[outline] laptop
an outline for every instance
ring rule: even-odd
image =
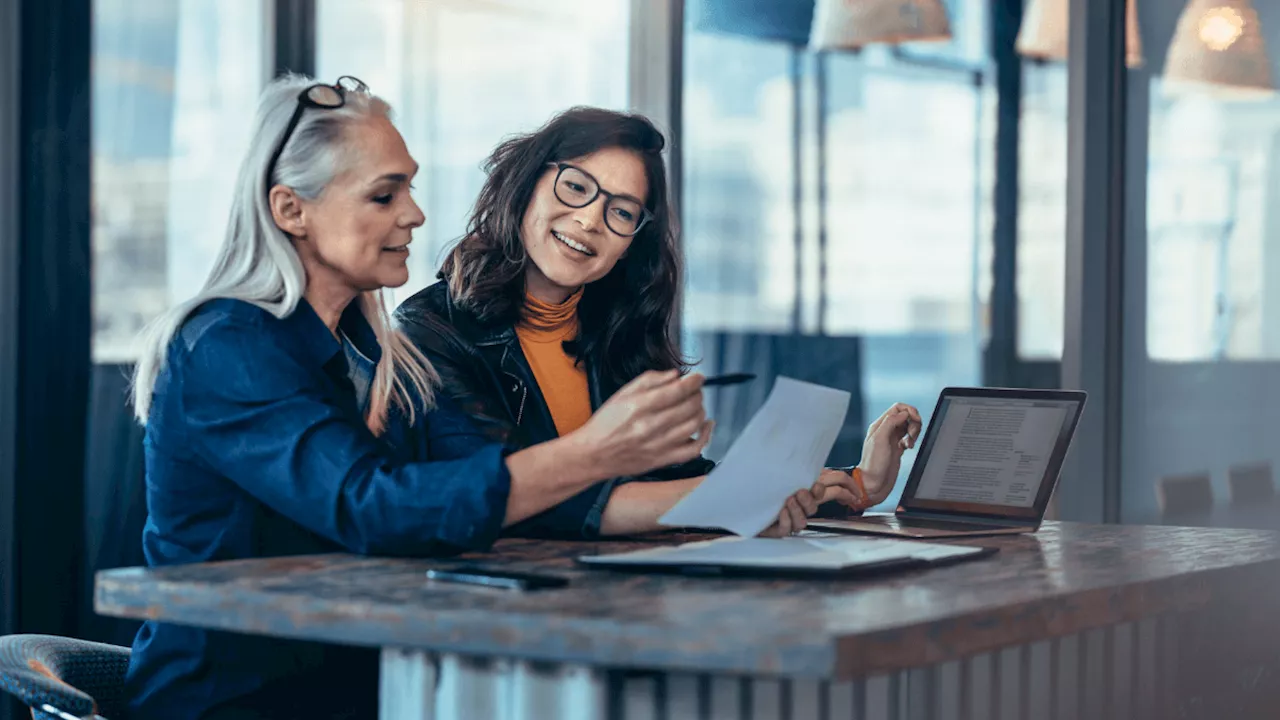
[[[935,538],[1032,533],[1039,529],[1086,401],[1086,392],[981,388],[947,388],[941,393],[895,513],[842,519],[811,519],[807,527],[836,532],[865,533],[911,538]]]

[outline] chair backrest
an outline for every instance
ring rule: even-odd
[[[1214,504],[1211,477],[1207,473],[1163,477],[1157,482],[1156,491],[1162,517],[1208,515]]]
[[[1230,467],[1228,475],[1231,503],[1238,506],[1254,506],[1267,504],[1273,501],[1276,494],[1273,479],[1273,474],[1270,462],[1251,465]]]
[[[13,695],[33,710],[36,720],[62,717],[61,713],[74,717],[90,717],[96,714],[110,718],[123,717],[124,703],[123,687],[130,656],[129,648],[56,636],[27,634],[0,637],[0,689]]]

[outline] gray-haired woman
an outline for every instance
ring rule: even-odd
[[[196,296],[161,317],[150,330],[135,376],[135,411],[146,425],[147,523],[142,543],[150,566],[252,557],[342,551],[408,556],[486,549],[503,528],[542,512],[598,482],[697,457],[707,438],[699,378],[649,372],[628,385],[581,430],[537,447],[516,449],[487,441],[435,386],[438,377],[428,360],[391,327],[380,289],[405,283],[411,231],[425,221],[408,190],[418,168],[388,116],[389,107],[352,78],[330,85],[291,75],[273,82],[262,95],[248,152],[240,167],[224,244],[210,276]],[[147,622],[136,637],[126,686],[133,720],[197,718],[374,717],[378,661],[368,652]],[[692,428],[681,436],[669,432],[675,426]]]

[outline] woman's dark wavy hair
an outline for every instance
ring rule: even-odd
[[[670,331],[682,274],[675,243],[676,223],[668,195],[665,164],[661,154],[666,140],[646,117],[590,107],[574,107],[556,116],[538,130],[506,140],[496,148],[483,165],[488,177],[473,209],[466,233],[446,258],[438,275],[447,281],[454,301],[486,322],[516,323],[525,298],[525,272],[530,262],[520,236],[522,222],[538,181],[552,163],[572,160],[609,147],[634,151],[643,160],[648,180],[647,206],[653,217],[633,239],[628,251],[607,276],[587,286],[578,308],[581,329],[578,339],[565,347],[578,361],[589,357],[604,376],[622,384],[649,369],[687,368]]]

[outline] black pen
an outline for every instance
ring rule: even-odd
[[[739,384],[755,379],[756,375],[748,373],[735,373],[731,374],[720,375],[706,378],[703,383],[703,387],[712,386],[721,386]]]

